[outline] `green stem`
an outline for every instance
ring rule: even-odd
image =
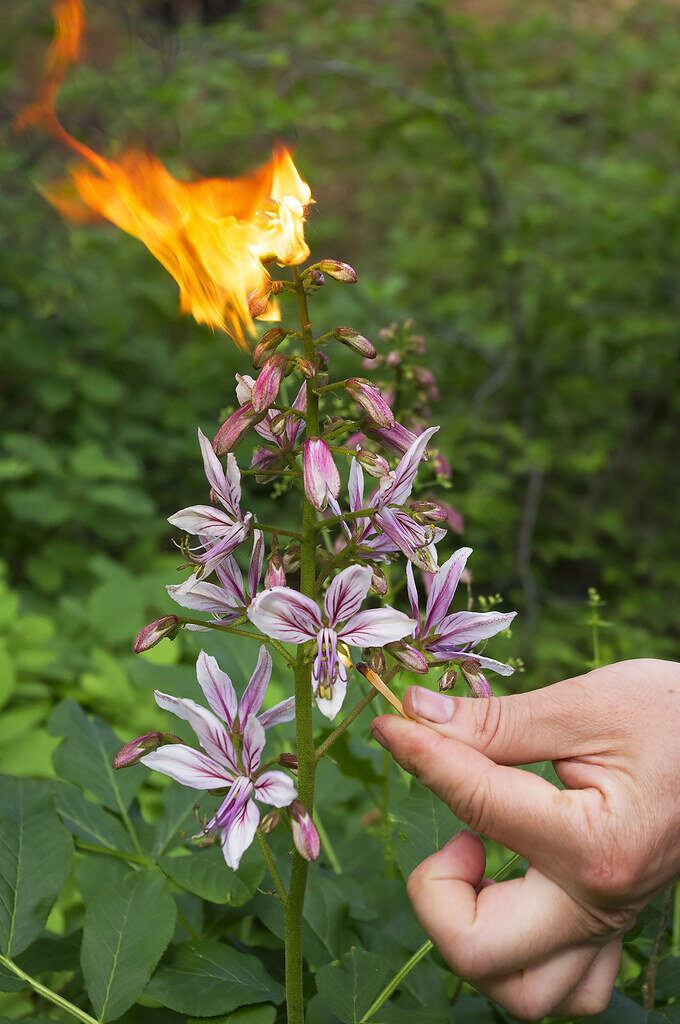
[[[26,973],[8,957],[0,954],[0,963],[18,977],[24,981],[38,994],[85,1024],[98,1024],[96,1019]]]
[[[135,829],[125,807],[122,802],[120,797],[120,793],[116,790],[117,801],[119,806],[120,814],[126,829],[134,845],[136,853],[139,858],[144,858],[144,854]]]
[[[367,518],[376,513],[375,507],[369,507],[352,512],[345,513],[341,515],[330,517],[315,524],[315,530],[320,531],[332,527],[346,521],[362,518]]]
[[[132,854],[86,842],[76,838],[75,842],[76,848],[91,852],[100,853],[109,856],[117,857],[131,863],[138,864],[145,867],[151,866],[155,861],[142,855]]]
[[[211,629],[249,638],[271,646],[278,651],[291,667],[295,663],[295,659],[283,646],[280,641],[265,636],[254,632],[243,630],[214,621],[208,620],[202,620],[180,616],[179,621],[183,623],[197,624]]]
[[[371,687],[371,691],[363,697],[340,723],[318,747],[315,754],[317,762],[325,755],[333,744],[345,730],[371,702],[377,695],[378,691]]]
[[[433,943],[428,939],[399,970],[381,992],[376,999],[363,1016],[361,1020],[361,1024],[366,1024],[384,1004],[414,967],[433,949]]]
[[[288,894],[285,906],[285,974],[288,1024],[304,1024],[302,940],[303,910],[309,863],[296,852],[294,857]],[[295,665],[296,729],[298,764],[298,796],[312,815],[313,811],[316,764],[316,754],[313,737],[311,663],[308,657],[308,644],[299,645]],[[314,598],[316,569],[316,512],[307,498],[303,495],[302,534],[300,546],[300,592],[309,597]],[[314,360],[314,342],[310,323],[305,290],[297,267],[293,267],[293,277],[299,310],[305,359]],[[310,387],[307,396],[307,407],[305,417],[307,439],[319,437],[319,398]]]
[[[337,874],[342,874],[342,866],[336,854],[328,834],[321,820],[317,808],[314,817],[315,824],[320,837],[321,845],[334,873]]]
[[[282,906],[285,908],[287,900],[287,894],[271,852],[264,836],[258,827],[256,834],[257,840],[264,858],[277,890]]]

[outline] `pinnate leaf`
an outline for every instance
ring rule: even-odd
[[[363,1016],[382,989],[391,972],[388,962],[385,958],[354,947],[340,962],[325,966],[318,971],[316,977],[318,993],[329,1011],[333,1014],[344,1024],[359,1024]]]

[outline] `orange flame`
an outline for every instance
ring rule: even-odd
[[[289,152],[282,146],[276,147],[270,161],[252,173],[233,179],[212,178],[189,182],[177,181],[155,156],[131,148],[116,161],[102,157],[72,137],[56,118],[55,103],[69,64],[78,57],[83,24],[82,0],[60,0],[53,6],[57,29],[48,54],[44,77],[36,102],[18,119],[18,126],[40,123],[88,162],[71,170],[72,179],[46,191],[47,198],[65,215],[82,222],[104,217],[143,242],[180,285],[180,310],[192,314],[198,322],[227,331],[241,346],[245,346],[245,332],[253,333],[252,317],[278,320],[278,309],[271,297],[271,279],[262,262],[277,261],[280,265],[301,264],[310,254],[303,235],[306,207],[312,201],[309,186],[300,178]]]

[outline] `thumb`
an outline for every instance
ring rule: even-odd
[[[403,702],[405,712],[413,720],[429,727],[443,736],[463,742],[482,752],[497,764],[514,765],[573,757],[594,752],[592,746],[594,738],[601,747],[607,718],[603,714],[603,694],[592,678],[599,673],[594,672],[530,692],[501,697],[479,698],[464,698],[451,696],[419,686],[413,686],[406,690]]]

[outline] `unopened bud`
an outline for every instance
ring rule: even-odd
[[[298,770],[298,756],[291,753],[284,752],[279,757],[279,762],[281,766],[296,774]]]
[[[482,698],[490,698],[493,694],[490,684],[482,672],[480,663],[472,659],[468,659],[460,664],[461,671],[469,687],[472,696]]]
[[[386,362],[389,367],[394,367],[400,364],[402,359],[401,354],[397,351],[391,351],[387,356]]]
[[[421,653],[409,645],[399,640],[398,642],[387,644],[386,648],[395,659],[409,670],[418,674],[427,674],[429,667],[427,662]]]
[[[327,354],[320,350],[315,351],[315,358],[319,371],[322,372],[327,371],[329,366],[329,360]]]
[[[383,597],[386,595],[388,588],[388,582],[384,572],[379,566],[372,566],[372,571],[371,588],[378,596]]]
[[[252,318],[256,318],[262,315],[265,311],[269,303],[270,291],[262,292],[255,290],[249,293],[247,298],[249,313]]]
[[[422,524],[435,523],[446,521],[448,518],[448,510],[438,503],[431,501],[412,501],[409,506],[409,510],[416,521]]]
[[[381,648],[370,648],[362,652],[362,656],[371,670],[381,676],[385,673],[386,667],[386,661],[384,653]]]
[[[257,368],[261,368],[267,357],[285,338],[290,332],[279,327],[275,327],[264,334],[257,344],[253,353],[253,365]]]
[[[292,835],[294,844],[299,854],[307,861],[315,861],[320,855],[320,840],[319,835],[308,810],[302,801],[296,799],[288,807]]]
[[[264,586],[268,589],[277,586],[286,586],[286,578],[283,559],[279,553],[273,553],[270,557],[267,569],[265,573]]]
[[[287,417],[285,413],[279,413],[274,415],[273,415],[269,421],[268,425],[272,433],[276,436],[282,435],[285,429]]]
[[[384,477],[390,475],[390,468],[389,464],[385,458],[377,454],[366,449],[359,449],[355,456],[360,465],[372,476],[376,478]]]
[[[247,402],[233,413],[225,422],[217,433],[213,441],[213,449],[218,458],[235,449],[243,439],[251,426],[261,418],[253,409],[251,402]]]
[[[369,381],[362,378],[350,378],[345,385],[345,390],[366,412],[376,426],[385,429],[391,429],[395,427],[395,420],[391,409],[378,387],[372,385]]]
[[[280,294],[284,292],[288,286],[285,281],[271,281],[271,294],[275,295]]]
[[[316,269],[310,272],[304,279],[304,288],[307,293],[313,293],[325,285],[325,278],[323,273],[320,270]]]
[[[333,336],[342,343],[360,355],[368,359],[375,359],[377,354],[375,348],[371,342],[354,329],[344,326],[339,326],[333,332]]]
[[[267,358],[253,386],[251,396],[253,411],[258,414],[268,410],[275,401],[288,363],[288,358],[284,354],[276,353]]]
[[[166,743],[176,743],[181,741],[175,736],[156,731],[152,731],[126,743],[116,755],[113,760],[112,765],[115,770],[137,764],[144,755],[155,750],[160,746]]]
[[[167,615],[150,623],[140,631],[133,645],[133,649],[134,653],[140,653],[150,649],[160,642],[164,637],[174,638],[179,627],[179,621],[176,615]]]
[[[284,550],[283,557],[283,565],[286,572],[294,571],[300,567],[300,543],[295,543],[290,545]]]
[[[455,669],[447,669],[438,680],[439,692],[445,692],[453,689],[457,680],[457,674]]]
[[[316,375],[317,369],[311,361],[304,358],[299,358],[299,369],[305,379],[313,379]]]
[[[334,259],[325,259],[319,262],[318,267],[321,271],[328,274],[335,279],[343,283],[357,283],[357,275],[353,268],[347,264]]]
[[[272,810],[265,815],[261,820],[260,825],[260,830],[263,835],[271,834],[277,827],[281,819],[281,813],[277,810]]]

